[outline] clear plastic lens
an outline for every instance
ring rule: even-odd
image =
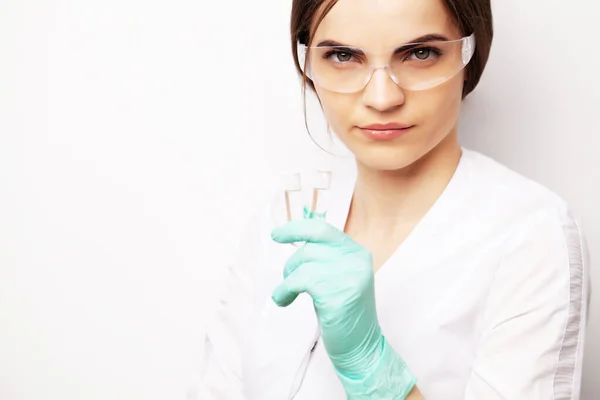
[[[326,47],[311,47],[307,54],[307,47],[299,49],[302,63],[308,53],[307,75],[318,85],[326,89],[339,92],[349,93],[359,91],[364,88],[371,78],[375,70],[384,68],[396,84],[407,90],[423,90],[431,88],[443,83],[457,75],[470,61],[474,52],[474,35],[462,39],[453,41],[438,41],[404,45],[387,53],[376,53],[353,47],[330,46]]]

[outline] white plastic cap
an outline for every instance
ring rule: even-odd
[[[301,190],[301,179],[299,173],[282,173],[280,176],[280,180],[283,190],[290,191],[297,191]]]
[[[331,172],[324,170],[320,170],[314,171],[309,175],[309,184],[311,188],[322,190],[329,190],[331,181]]]

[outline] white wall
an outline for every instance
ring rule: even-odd
[[[306,158],[330,161],[313,148],[303,129],[300,99],[289,51],[288,30],[290,1],[249,2],[105,0],[96,2],[7,0],[0,2],[0,349],[0,400],[62,399],[142,400],[183,398],[190,371],[198,357],[206,305],[227,258],[226,243],[235,239],[240,220],[255,203],[277,168],[294,167]],[[480,88],[465,105],[463,143],[495,157],[556,190],[573,204],[583,221],[593,256],[600,253],[600,216],[592,206],[600,200],[600,163],[594,153],[600,145],[594,105],[600,104],[600,59],[589,39],[599,36],[593,4],[585,1],[504,0],[496,5],[497,35],[490,65]],[[600,301],[595,297],[590,321],[583,400],[594,400],[600,392],[600,382],[591,378],[600,374]],[[290,159],[288,150],[299,146],[303,149]],[[595,284],[600,282],[598,269],[594,271]]]

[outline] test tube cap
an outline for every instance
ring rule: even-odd
[[[309,184],[311,188],[322,190],[329,190],[331,182],[331,171],[325,170],[317,170],[309,173]]]
[[[301,178],[299,173],[281,173],[280,176],[280,182],[283,189],[287,191],[296,191],[301,190]]]

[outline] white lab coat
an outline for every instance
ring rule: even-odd
[[[437,202],[376,275],[376,296],[379,320],[387,339],[418,379],[417,385],[426,400],[579,400],[585,330],[590,291],[586,250],[578,224],[564,201],[552,192],[476,152],[464,149],[455,175]],[[278,308],[270,298],[272,290],[281,282],[284,262],[295,250],[293,246],[274,243],[270,238],[272,225],[267,204],[264,212],[257,215],[241,245],[239,262],[232,266],[214,318],[210,321],[206,339],[205,366],[191,398],[210,400],[246,399],[251,400],[334,400],[347,398],[323,346],[318,340],[318,327],[310,296],[303,294],[288,308]],[[333,170],[329,219],[332,224],[343,230],[355,182],[354,168],[346,171]]]

